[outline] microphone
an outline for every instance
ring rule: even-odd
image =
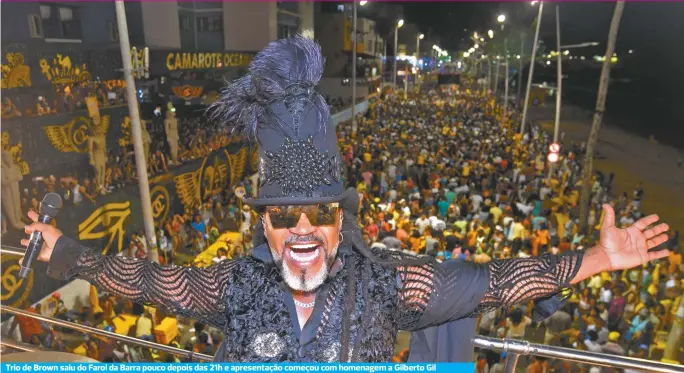
[[[31,235],[27,249],[22,261],[19,273],[19,278],[27,278],[31,269],[30,267],[32,262],[43,247],[44,240],[40,231],[34,231]],[[38,222],[49,224],[56,216],[62,205],[62,198],[56,193],[47,193],[44,197],[40,204]]]

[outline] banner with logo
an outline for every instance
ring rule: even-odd
[[[256,150],[237,143],[215,151],[209,155],[173,169],[167,174],[162,174],[151,179],[150,185],[152,208],[155,225],[160,226],[175,213],[182,213],[185,208],[197,208],[213,192],[232,188],[248,175],[256,172]],[[142,211],[138,186],[134,184],[117,190],[113,193],[96,197],[95,203],[85,199],[77,205],[67,204],[62,208],[56,220],[56,225],[64,234],[77,240],[89,247],[101,250],[103,254],[114,255],[126,250],[131,234],[139,232],[143,229]],[[36,262],[28,279],[20,279],[18,275],[20,258],[12,255],[2,255],[2,304],[14,306],[19,306],[26,300],[33,302],[41,299],[65,284],[46,275],[47,267],[45,263]],[[18,246],[21,232],[12,232],[3,238],[3,245]]]

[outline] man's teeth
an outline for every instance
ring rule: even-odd
[[[292,245],[291,248],[298,249],[311,249],[316,247],[318,245],[316,244],[308,244],[304,245]]]
[[[319,252],[319,249],[317,249],[313,251],[308,253],[298,253],[295,251],[290,250],[290,256],[295,260],[301,262],[306,262],[311,261],[317,257]],[[316,246],[315,244],[314,247]]]

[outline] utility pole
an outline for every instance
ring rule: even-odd
[[[522,77],[524,66],[524,53],[525,33],[521,31],[521,41],[520,39],[521,45],[521,49],[519,63],[519,68],[517,88],[517,99],[518,105],[521,101],[522,79]]]
[[[524,101],[522,117],[520,133],[524,134],[526,122],[529,99],[534,70],[536,53],[537,53],[537,47],[540,28],[542,17],[543,6],[544,2],[540,0],[536,26],[535,35],[533,43],[532,50],[530,58],[530,68],[528,74],[528,78],[525,96]]]
[[[356,119],[356,97],[357,93],[356,89],[357,84],[356,80],[357,74],[357,39],[358,35],[357,28],[357,13],[358,1],[354,0],[352,5],[353,11],[352,41],[352,60],[353,58],[352,67],[352,106],[351,110],[352,120],[352,132],[356,134],[358,126]]]
[[[559,6],[556,6],[556,12],[557,56],[557,82],[556,99],[555,118],[553,138],[554,143],[558,143],[561,110],[562,90],[562,61],[561,38],[560,34],[559,11]],[[550,180],[553,176],[555,165],[552,161],[549,165],[548,179]]]
[[[399,27],[395,24],[394,41],[394,51],[393,70],[393,74],[392,78],[393,90],[396,90],[397,67],[398,58],[398,31]]]
[[[508,106],[509,84],[509,54],[507,41],[507,37],[506,35],[504,41],[505,49],[505,77],[505,81],[504,98],[503,113],[503,117],[506,118],[508,111]]]
[[[121,0],[116,0],[115,5],[124,74],[128,99],[128,106],[131,123],[135,158],[141,201],[145,234],[148,243],[147,247],[148,251],[148,260],[154,262],[158,262],[157,242],[152,211],[147,168],[142,141],[142,133],[134,78],[132,74],[132,68],[129,38],[124,2]]]

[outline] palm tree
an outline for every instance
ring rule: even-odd
[[[597,101],[590,133],[587,143],[582,176],[582,188],[580,206],[580,231],[587,234],[587,226],[589,211],[589,203],[591,187],[591,179],[593,172],[593,160],[594,148],[598,139],[599,134],[606,102],[611,66],[611,58],[614,54],[615,46],[621,18],[625,4],[625,0],[621,0],[616,3],[609,33],[606,52],[604,58],[597,97]]]

